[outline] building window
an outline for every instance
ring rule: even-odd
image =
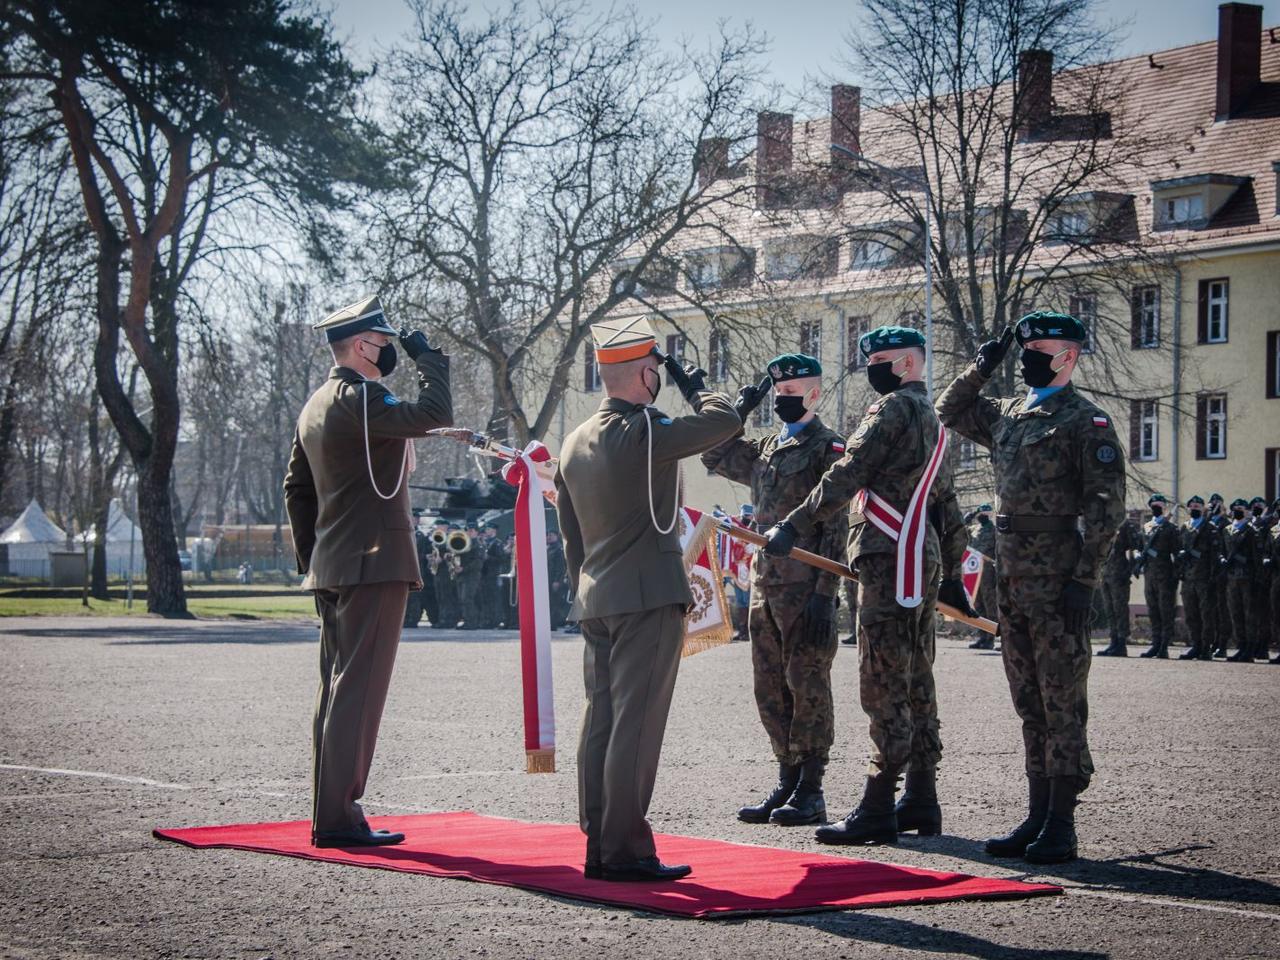
[[[1131,296],[1131,346],[1135,349],[1147,349],[1159,347],[1160,335],[1160,288],[1156,285],[1134,286]]]
[[[1280,330],[1267,332],[1266,397],[1271,399],[1280,398]]]
[[[1280,497],[1280,447],[1274,447],[1265,449],[1266,475],[1264,485],[1266,498],[1269,503],[1273,503],[1277,497]],[[1272,617],[1277,615],[1277,611],[1272,611]]]
[[[1203,343],[1224,343],[1228,341],[1229,331],[1229,281],[1226,277],[1200,281],[1199,286],[1198,319],[1198,342]]]
[[[1197,415],[1196,419],[1197,437],[1197,459],[1225,459],[1227,455],[1227,398],[1225,394],[1207,394],[1197,397]]]
[[[774,414],[771,400],[767,398],[756,409],[753,414],[754,424],[759,427],[768,427],[773,425],[774,421]]]
[[[1158,433],[1159,427],[1157,402],[1151,400],[1132,400],[1131,404],[1130,423],[1130,458],[1136,461],[1154,461],[1158,459]]]
[[[1200,220],[1204,217],[1204,203],[1202,194],[1195,194],[1187,196],[1165,198],[1159,201],[1160,225],[1173,226],[1190,223]]]
[[[958,450],[958,470],[965,471],[976,469],[977,465],[977,452],[976,445],[972,440],[966,439],[961,439]]]
[[[713,330],[710,336],[708,350],[708,365],[709,379],[713,382],[722,383],[728,380],[730,359],[729,339],[726,331]]]
[[[589,392],[598,392],[602,387],[599,370],[592,341],[588,340],[584,345],[584,360],[583,364],[584,374],[584,391]]]
[[[871,318],[867,316],[850,316],[846,320],[848,346],[847,353],[849,370],[857,370],[864,367],[865,361],[860,349],[861,338],[871,330]]]
[[[1080,293],[1069,298],[1069,314],[1081,322],[1086,332],[1086,339],[1081,351],[1084,355],[1094,353],[1096,346],[1097,316],[1097,298],[1095,294],[1089,293]]]
[[[821,344],[822,326],[821,321],[805,321],[800,324],[800,352],[821,361]]]
[[[678,363],[682,361],[684,356],[686,341],[684,335],[678,334],[669,334],[666,338],[666,354]],[[669,371],[666,376],[666,382],[669,386],[674,382]]]
[[[852,240],[851,247],[850,269],[869,269],[883,267],[890,263],[896,254],[894,248],[884,241],[875,239]]]
[[[1048,238],[1055,241],[1066,241],[1086,238],[1089,228],[1089,222],[1087,212],[1081,209],[1061,209],[1054,213],[1049,220],[1047,232]]]

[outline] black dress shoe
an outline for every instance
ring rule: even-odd
[[[603,864],[601,880],[620,882],[672,881],[688,876],[692,871],[692,867],[685,865],[665,865],[655,856],[627,863]]]
[[[342,831],[320,831],[312,833],[312,845],[317,848],[336,848],[358,846],[379,846],[399,844],[404,841],[406,835],[383,830],[371,830],[366,824],[362,829],[358,828]]]
[[[598,861],[589,861],[585,862],[583,870],[584,879],[603,879],[603,871],[602,864]]]

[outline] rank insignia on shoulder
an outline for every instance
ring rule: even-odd
[[[397,397],[391,394],[388,394],[383,397],[383,402],[388,406],[397,406],[401,401]]]
[[[843,453],[846,449],[846,444],[841,441],[833,440],[830,445],[834,451]]]
[[[1106,427],[1110,426],[1109,420],[1106,416],[1094,415],[1092,418],[1093,425],[1099,427]]]

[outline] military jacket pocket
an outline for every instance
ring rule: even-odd
[[[1064,434],[1056,424],[1044,425],[1037,424],[1024,429],[1010,438],[1011,449],[1008,454],[1012,459],[1020,461],[1020,468],[1028,478],[1041,485],[1062,479],[1071,472],[1072,462]]]

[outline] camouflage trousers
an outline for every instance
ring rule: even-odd
[[[1203,578],[1187,578],[1182,583],[1182,597],[1185,619],[1192,647],[1201,652],[1214,649],[1216,641],[1216,613],[1213,609],[1214,595],[1211,582]]]
[[[1270,635],[1269,639],[1270,647],[1280,653],[1280,573],[1273,572],[1270,587],[1270,608],[1271,612],[1270,623]]]
[[[804,610],[814,590],[812,581],[751,588],[748,609],[748,632],[751,644],[755,697],[759,715],[776,757],[781,763],[798,764],[811,757],[827,761],[834,736],[834,709],[830,675],[837,644],[834,621],[826,637],[814,644],[806,636]]]
[[[1168,644],[1173,642],[1177,595],[1177,578],[1172,570],[1151,569],[1144,574],[1144,595],[1151,627],[1153,644],[1161,642]]]
[[[1129,608],[1130,588],[1130,579],[1127,571],[1121,575],[1105,576],[1102,584],[1104,599],[1110,625],[1111,636],[1122,642],[1127,642],[1130,637],[1130,612]]]
[[[1229,579],[1226,583],[1226,602],[1231,624],[1231,636],[1238,651],[1252,649],[1253,634],[1251,629],[1254,625],[1253,582],[1247,579]]]
[[[1216,579],[1211,582],[1211,615],[1216,623],[1215,636],[1215,649],[1226,649],[1232,640],[1233,628],[1230,613],[1230,608],[1227,596],[1227,581],[1223,579]]]
[[[1026,772],[1033,777],[1075,776],[1081,789],[1086,788],[1094,770],[1086,735],[1088,712],[1087,681],[1092,655],[1086,629],[1070,635],[1066,630],[1062,597],[1068,578],[1060,576],[1001,577],[998,584],[1002,657],[1015,710],[1022,722]]]
[[[904,770],[930,770],[936,767],[942,756],[935,685],[932,668],[935,655],[934,620],[938,585],[936,564],[925,563],[925,583],[929,585],[920,606],[905,609],[896,602],[896,558],[890,554],[876,554],[857,558],[859,579],[858,646],[861,707],[870,720],[869,730],[873,748],[867,773],[873,776],[882,772],[896,774]]]
[[[1274,575],[1255,579],[1253,611],[1253,621],[1255,625],[1252,631],[1254,642],[1253,656],[1263,658],[1268,657],[1274,617],[1280,613],[1271,601],[1271,597]]]

